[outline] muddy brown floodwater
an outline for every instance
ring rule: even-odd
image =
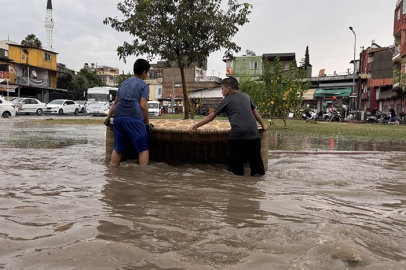
[[[0,120],[1,137],[0,142],[0,269],[265,269],[307,270],[312,269],[406,269],[406,151],[378,151],[380,147],[355,155],[342,155],[337,151],[321,155],[311,151],[308,155],[270,151],[269,170],[263,177],[235,176],[225,171],[224,165],[169,164],[152,162],[151,166],[140,167],[130,160],[118,168],[110,168],[104,164],[105,127],[92,125],[39,125],[30,123],[31,118],[18,117],[13,119]],[[278,138],[286,141],[286,147],[278,143],[277,150],[292,150],[294,143],[285,138]],[[318,144],[314,149],[329,150],[330,141]],[[314,150],[309,142],[304,150]],[[350,142],[344,151],[352,151]]]

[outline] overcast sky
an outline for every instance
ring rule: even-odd
[[[358,57],[361,46],[368,48],[373,40],[380,46],[393,45],[393,19],[396,0],[285,0],[281,1],[271,0],[242,0],[252,4],[253,8],[249,18],[250,22],[241,28],[234,40],[242,49],[237,55],[243,55],[248,48],[260,55],[267,53],[295,53],[298,63],[304,57],[306,46],[309,46],[310,62],[313,66],[313,76],[317,76],[319,69],[325,69],[327,74],[346,72],[347,68],[353,69],[350,62],[353,58],[354,48],[354,35],[348,27],[352,26],[357,36],[356,52]],[[117,57],[116,48],[125,41],[131,41],[132,37],[125,33],[119,33],[109,26],[102,23],[106,17],[122,16],[116,7],[119,0],[52,0],[54,21],[53,38],[54,51],[58,53],[58,61],[77,71],[87,63],[117,67],[125,72],[131,71],[135,57],[129,57],[126,64]],[[44,25],[47,0],[1,0],[2,8],[2,28],[0,40],[11,40],[19,43],[29,34],[35,34],[46,46],[46,33]],[[225,76],[225,64],[222,60],[223,52],[219,51],[209,56],[207,75]]]

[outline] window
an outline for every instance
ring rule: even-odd
[[[250,62],[250,69],[257,69],[258,67],[258,63],[256,62]]]
[[[45,51],[45,56],[44,60],[47,61],[51,61],[51,54],[46,52]]]
[[[403,14],[406,14],[406,0],[403,0]]]
[[[25,59],[25,55],[22,55],[21,58],[23,61]]]
[[[397,11],[397,20],[400,20],[401,15],[400,17],[401,14],[400,11],[400,7]]]

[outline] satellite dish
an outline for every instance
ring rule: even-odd
[[[36,78],[37,76],[37,74],[35,70],[32,70],[32,77]]]
[[[15,73],[15,71],[13,67],[9,66],[9,72],[11,73]]]

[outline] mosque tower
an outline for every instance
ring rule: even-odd
[[[52,43],[52,33],[54,26],[52,11],[52,2],[51,0],[47,0],[46,15],[46,17],[44,23],[46,31],[46,45],[45,49],[48,50],[53,50]]]

